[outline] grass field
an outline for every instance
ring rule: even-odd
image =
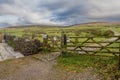
[[[12,34],[12,35],[21,36],[22,34],[35,32],[35,31],[43,33],[47,33],[49,35],[60,35],[62,31],[69,33],[70,35],[74,35],[74,32],[83,29],[81,30],[92,29],[98,29],[103,31],[108,29],[110,28],[102,27],[82,27],[77,26],[73,27],[61,28],[49,28],[51,27],[47,28],[43,28],[39,27],[41,28],[37,27],[23,28],[12,28],[1,30],[1,32],[4,32]],[[84,35],[86,33],[82,33],[84,37]]]
[[[113,57],[96,56],[83,55],[79,55],[71,53],[66,53],[64,54],[58,58],[57,63],[58,61],[58,67],[60,67],[65,70],[69,72],[69,71],[76,72],[78,73],[83,71],[83,70],[87,68],[91,68],[93,72],[91,73],[98,73],[99,75],[103,75],[105,80],[109,80],[109,79],[111,80],[113,76],[117,76],[115,75],[119,76],[120,74],[117,67],[118,61],[117,63],[117,58]]]

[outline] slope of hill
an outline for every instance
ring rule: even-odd
[[[14,28],[33,28],[31,27],[38,28],[70,28],[68,27],[72,28],[85,27],[115,27],[113,26],[119,27],[120,26],[120,22],[87,22],[89,23],[84,23],[71,25],[66,26],[60,25],[62,26],[58,25],[29,25],[15,26],[11,26],[7,27],[7,29]]]
[[[66,27],[62,25],[61,26],[59,25],[24,25],[20,26],[10,26],[6,28],[29,28],[33,27],[46,28],[51,28],[49,27],[53,28],[62,27]]]
[[[120,22],[88,22],[90,23],[85,23],[73,25],[69,26],[72,28],[85,27],[119,27],[120,26]]]

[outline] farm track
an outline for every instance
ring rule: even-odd
[[[29,57],[26,61],[26,57],[24,60],[20,59],[15,59],[18,60],[19,60],[19,64],[15,65],[14,66],[13,71],[12,73],[11,72],[10,72],[9,71],[11,67],[7,67],[8,69],[6,73],[7,73],[7,74],[7,75],[4,76],[6,77],[0,78],[0,80],[102,80],[102,78],[100,78],[100,76],[96,74],[92,74],[92,71],[93,69],[89,67],[83,70],[83,72],[79,73],[78,73],[71,71],[71,72],[63,70],[63,69],[55,67],[57,65],[57,61],[56,58],[58,58],[60,54],[59,52],[53,52],[55,53],[45,54],[38,54],[31,57]],[[18,65],[21,64],[21,61],[24,61],[24,65]],[[1,70],[1,65],[0,67],[0,72]],[[17,62],[18,64],[18,61],[14,61]],[[10,73],[12,74],[8,74],[8,73]],[[10,61],[9,64],[11,63]],[[6,68],[5,69],[6,71]]]
[[[9,46],[5,43],[0,43],[0,61],[3,61],[9,59],[19,58],[24,57],[21,53],[17,52],[14,51],[12,47]]]
[[[49,79],[48,78],[49,74],[50,76],[51,69],[52,69],[55,64],[56,66],[56,58],[61,54],[58,52],[54,52],[56,53],[44,54],[41,55],[41,54],[36,55],[29,59],[28,59],[26,63],[25,61],[25,65],[20,66],[20,69],[17,69],[14,73],[14,74],[10,75],[12,74],[8,75],[5,79],[4,77],[3,80],[51,80]],[[29,60],[29,63],[28,61]]]

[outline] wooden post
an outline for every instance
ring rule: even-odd
[[[63,36],[64,32],[61,32],[60,43],[60,53],[62,56],[63,50]]]
[[[66,33],[65,35],[63,31],[61,34],[61,52],[60,50],[61,54],[62,54],[62,53],[67,47],[67,38]]]
[[[119,73],[120,69],[120,42],[119,44],[119,49],[118,60],[118,64],[117,73]],[[117,75],[119,74],[115,75],[115,79],[118,80],[119,80],[119,75]]]
[[[61,34],[61,51],[60,51],[62,55],[63,51],[67,48],[67,38],[66,33],[65,35],[63,31]]]
[[[67,46],[67,38],[66,34],[63,35],[64,39],[64,47],[66,50]]]
[[[119,44],[119,51],[118,62],[118,70],[120,70],[120,42]]]
[[[52,44],[53,49],[54,47],[55,41],[54,40],[54,36],[52,36],[51,38]]]

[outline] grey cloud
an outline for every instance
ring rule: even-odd
[[[25,0],[0,0],[0,15],[8,15],[17,16],[19,19],[14,23],[12,23],[17,25],[32,24],[48,24],[67,25],[79,23],[93,21],[120,21],[120,10],[119,12],[120,6],[120,2],[119,0],[113,1],[115,0],[31,0],[33,1]],[[0,26],[2,24],[5,24],[0,22]],[[7,24],[10,24],[10,22],[7,22]]]

